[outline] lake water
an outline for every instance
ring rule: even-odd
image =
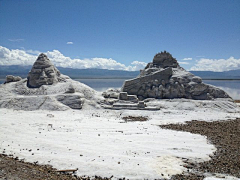
[[[126,79],[74,79],[85,84],[89,86],[98,91],[102,91],[101,92],[106,90],[109,88],[121,88],[123,84]],[[228,93],[233,99],[240,99],[240,80],[203,80],[204,83],[213,85],[222,89]],[[2,83],[6,80],[3,79],[0,79],[0,83]]]
[[[213,85],[222,89],[230,95],[233,99],[240,100],[240,80],[203,80],[204,83]]]
[[[121,88],[123,84],[126,79],[75,79],[89,86],[98,91],[104,91],[108,89],[109,88]],[[226,92],[234,99],[240,99],[240,80],[203,80],[204,83],[213,85],[222,89]]]

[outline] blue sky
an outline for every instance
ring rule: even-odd
[[[240,0],[215,0],[201,1],[191,0],[187,1],[133,0],[93,0],[85,1],[69,0],[65,1],[61,0],[0,0],[0,46],[12,50],[18,49],[27,52],[33,51],[42,52],[57,50],[66,57],[73,59],[75,58],[93,60],[93,58],[99,58],[112,59],[129,67],[133,61],[149,63],[156,53],[165,50],[169,51],[177,60],[184,63],[180,64],[188,70],[200,62],[202,57],[214,63],[222,59],[234,64],[232,65],[240,69]],[[230,57],[234,57],[234,61],[230,60]],[[182,60],[188,58],[188,61]]]

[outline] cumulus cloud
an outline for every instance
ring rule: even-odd
[[[190,63],[186,62],[182,62],[180,61],[177,63],[181,64],[185,64],[185,65]]]
[[[0,65],[31,65],[36,60],[37,56],[33,55],[28,53],[23,50],[16,49],[14,50],[10,50],[7,48],[0,46]]]
[[[240,69],[240,59],[236,59],[233,57],[231,57],[227,59],[210,59],[202,58],[199,60],[197,62],[191,69],[191,70],[196,71],[215,71],[217,72],[226,71]]]
[[[187,61],[192,60],[192,58],[184,58],[181,60]]]
[[[38,55],[42,52],[35,50],[26,50],[26,54],[27,53],[35,55]]]
[[[17,42],[24,41],[24,39],[7,39],[12,42]]]
[[[46,54],[49,58],[56,66],[65,67],[82,69],[91,68],[105,69],[116,70],[126,70],[127,68],[125,65],[118,62],[110,58],[100,58],[82,59],[72,59],[69,57],[64,56],[61,52],[57,50],[52,50],[54,51],[48,51]]]
[[[69,45],[73,44],[73,42],[67,42],[68,46]]]
[[[127,70],[132,71],[136,71],[142,69],[144,69],[146,67],[147,63],[138,61],[134,61],[130,64],[133,66],[129,66],[128,65]]]
[[[109,58],[98,58],[98,57],[87,59],[81,59],[77,58],[73,59],[69,57],[63,55],[60,51],[56,50],[52,50],[54,51],[49,51],[45,52],[45,53],[53,63],[56,66],[71,68],[83,69],[92,68],[104,69],[115,70],[122,70],[135,71],[141,69],[145,67],[147,63],[143,62],[135,61],[132,62],[130,66],[127,66],[113,59]],[[32,65],[35,61],[37,57],[37,55],[41,52],[37,51],[29,50],[28,51],[16,49],[10,50],[7,48],[0,46],[0,65]]]

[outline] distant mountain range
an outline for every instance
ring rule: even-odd
[[[117,70],[97,69],[75,69],[69,68],[57,67],[60,71],[61,73],[69,76],[74,79],[79,78],[121,78],[125,79],[129,78],[133,78],[139,75],[139,71],[127,71]],[[189,71],[192,73],[197,76],[199,76],[203,79],[240,79],[240,69],[238,70],[234,70],[221,72],[205,71]],[[28,76],[27,75],[31,68],[31,66],[26,66],[12,65],[10,66],[0,66],[0,78],[4,79],[7,75],[9,75],[20,76],[24,78]]]

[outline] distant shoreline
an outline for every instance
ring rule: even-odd
[[[75,80],[82,79],[132,79],[136,77],[69,77]],[[237,79],[223,79],[207,78],[202,78],[202,80],[218,80],[229,81],[236,80],[240,80],[239,78]],[[4,81],[3,80],[5,81],[5,77],[0,77],[0,81]],[[23,77],[21,78],[25,78],[27,77]]]
[[[227,80],[225,81],[234,80],[240,80],[240,79],[201,79],[204,80]]]

